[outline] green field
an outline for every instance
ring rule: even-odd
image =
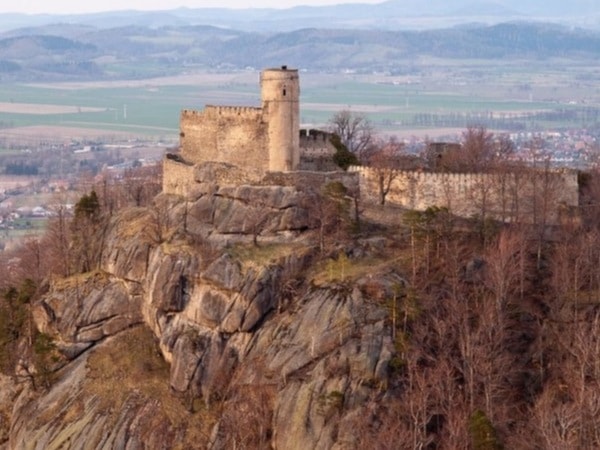
[[[394,131],[415,129],[440,119],[457,122],[456,115],[475,122],[482,117],[500,118],[532,116],[541,112],[576,111],[576,115],[522,120],[526,126],[553,127],[571,127],[588,125],[582,111],[600,107],[600,83],[595,68],[557,65],[549,68],[517,64],[492,66],[472,62],[468,65],[443,65],[439,62],[433,62],[429,73],[397,76],[386,75],[326,74],[301,73],[301,121],[306,124],[323,125],[338,110],[347,109],[366,114],[379,130]],[[0,124],[5,128],[37,125],[78,127],[129,132],[144,135],[177,135],[179,115],[182,109],[201,109],[207,104],[260,106],[258,74],[245,72],[238,74],[199,73],[192,77],[176,76],[168,78],[125,82],[99,82],[47,85],[0,85],[0,103],[11,104],[64,105],[82,109],[65,113],[30,113],[0,112]],[[84,108],[99,108],[88,113]]]
[[[42,87],[26,85],[0,85],[0,102],[21,104],[64,105],[80,108],[101,108],[98,112],[80,112],[65,114],[55,114],[0,112],[0,123],[7,127],[38,126],[74,126],[122,131],[130,131],[142,134],[152,134],[170,132],[177,135],[180,110],[185,109],[202,109],[206,103],[247,104],[258,104],[258,86],[254,86],[255,92],[251,92],[250,86],[244,88],[239,86],[183,85],[167,85],[155,86],[149,81],[147,85],[131,87],[82,87],[72,88],[61,84],[54,87]]]
[[[0,99],[16,103],[27,103],[102,108],[101,112],[82,112],[71,114],[30,114],[0,113],[0,122],[14,126],[48,125],[77,126],[117,130],[139,129],[140,132],[145,128],[176,131],[181,102],[190,97],[190,89],[175,87],[166,87],[157,92],[141,88],[102,88],[69,90],[20,86],[0,86]]]

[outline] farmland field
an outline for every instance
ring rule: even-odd
[[[301,122],[308,126],[322,126],[337,110],[348,109],[367,115],[378,129],[388,132],[417,133],[425,129],[432,133],[442,133],[459,128],[469,121],[495,119],[498,124],[518,122],[521,127],[579,127],[589,125],[590,118],[581,111],[600,108],[600,87],[597,67],[566,65],[560,61],[526,64],[520,62],[492,64],[488,61],[463,62],[429,61],[430,69],[424,70],[425,61],[420,61],[421,69],[413,73],[396,75],[384,74],[356,74],[348,73],[324,74],[301,72]],[[179,114],[182,109],[201,109],[207,104],[259,106],[259,74],[253,70],[233,73],[202,72],[153,79],[71,83],[0,85],[0,126],[6,130],[29,126],[96,129],[145,136],[177,137]],[[540,118],[540,114],[556,112],[563,114],[553,118]]]

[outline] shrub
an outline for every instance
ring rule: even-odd
[[[497,437],[496,432],[491,422],[487,417],[484,412],[480,410],[476,410],[470,417],[469,422],[469,431],[471,436],[472,446],[473,450],[502,450],[503,448]]]

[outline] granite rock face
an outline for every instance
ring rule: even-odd
[[[89,347],[136,324],[142,323],[140,308],[142,299],[141,292],[136,284],[115,277],[106,273],[97,272],[74,277],[66,281],[56,283],[36,306],[33,315],[38,329],[42,332],[56,337],[60,348],[67,352],[72,347]]]
[[[315,285],[306,278],[320,256],[310,244],[305,197],[292,187],[245,187],[227,188],[214,186],[193,200],[163,199],[166,210],[164,220],[159,220],[160,210],[126,209],[110,223],[101,270],[54,282],[34,309],[35,327],[54,338],[61,361],[47,390],[23,381],[10,400],[0,399],[5,405],[14,402],[11,417],[5,417],[6,449],[79,448],[91,449],[232,448],[234,444],[246,448],[305,449],[353,448],[354,421],[387,390],[388,364],[394,352],[387,309],[370,294],[375,290],[383,294],[400,279],[392,273],[373,273],[367,290],[358,281]],[[270,239],[268,244],[252,245],[252,235],[258,232],[247,225],[250,219],[260,222],[260,238]],[[227,234],[227,245],[219,239]]]

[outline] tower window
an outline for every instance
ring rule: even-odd
[[[283,96],[286,96],[286,90],[284,87],[283,92]]]

